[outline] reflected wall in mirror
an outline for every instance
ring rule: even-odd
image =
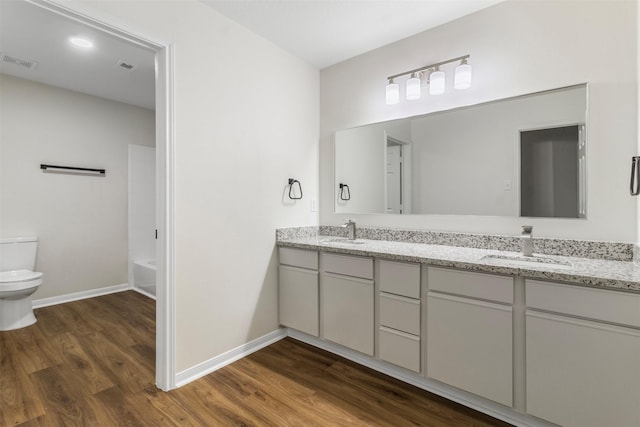
[[[586,177],[585,160],[586,84],[569,87],[403,119],[384,122],[335,132],[335,213],[480,215],[501,216],[586,217],[585,187]],[[343,201],[340,196],[340,184],[349,186],[351,199]],[[574,139],[571,132],[578,134]],[[574,129],[562,131],[553,129]]]

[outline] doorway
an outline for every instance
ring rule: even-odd
[[[410,143],[386,135],[385,170],[385,209],[387,214],[411,214],[411,147]]]
[[[156,384],[159,388],[166,391],[175,388],[174,350],[175,346],[174,307],[174,226],[173,210],[174,205],[173,182],[173,91],[172,78],[173,50],[171,44],[161,42],[139,35],[137,28],[125,28],[110,22],[111,17],[102,14],[90,5],[74,4],[74,8],[63,6],[51,0],[25,0],[29,3],[62,17],[73,20],[87,27],[131,44],[145,48],[155,52],[155,134],[156,156],[156,226],[157,230],[156,251]]]
[[[585,218],[586,214],[585,196],[585,161],[584,124],[520,131],[520,181],[520,216],[527,217]]]

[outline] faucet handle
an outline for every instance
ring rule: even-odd
[[[532,234],[533,226],[528,225],[524,225],[523,227],[522,225],[523,233],[524,234]]]

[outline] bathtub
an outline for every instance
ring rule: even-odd
[[[133,287],[137,290],[151,297],[155,298],[156,294],[156,259],[145,259],[143,260],[139,260],[133,261]]]

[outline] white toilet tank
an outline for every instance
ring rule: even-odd
[[[34,271],[36,258],[37,244],[37,237],[16,237],[14,238],[4,238],[0,239],[0,271],[27,270]]]

